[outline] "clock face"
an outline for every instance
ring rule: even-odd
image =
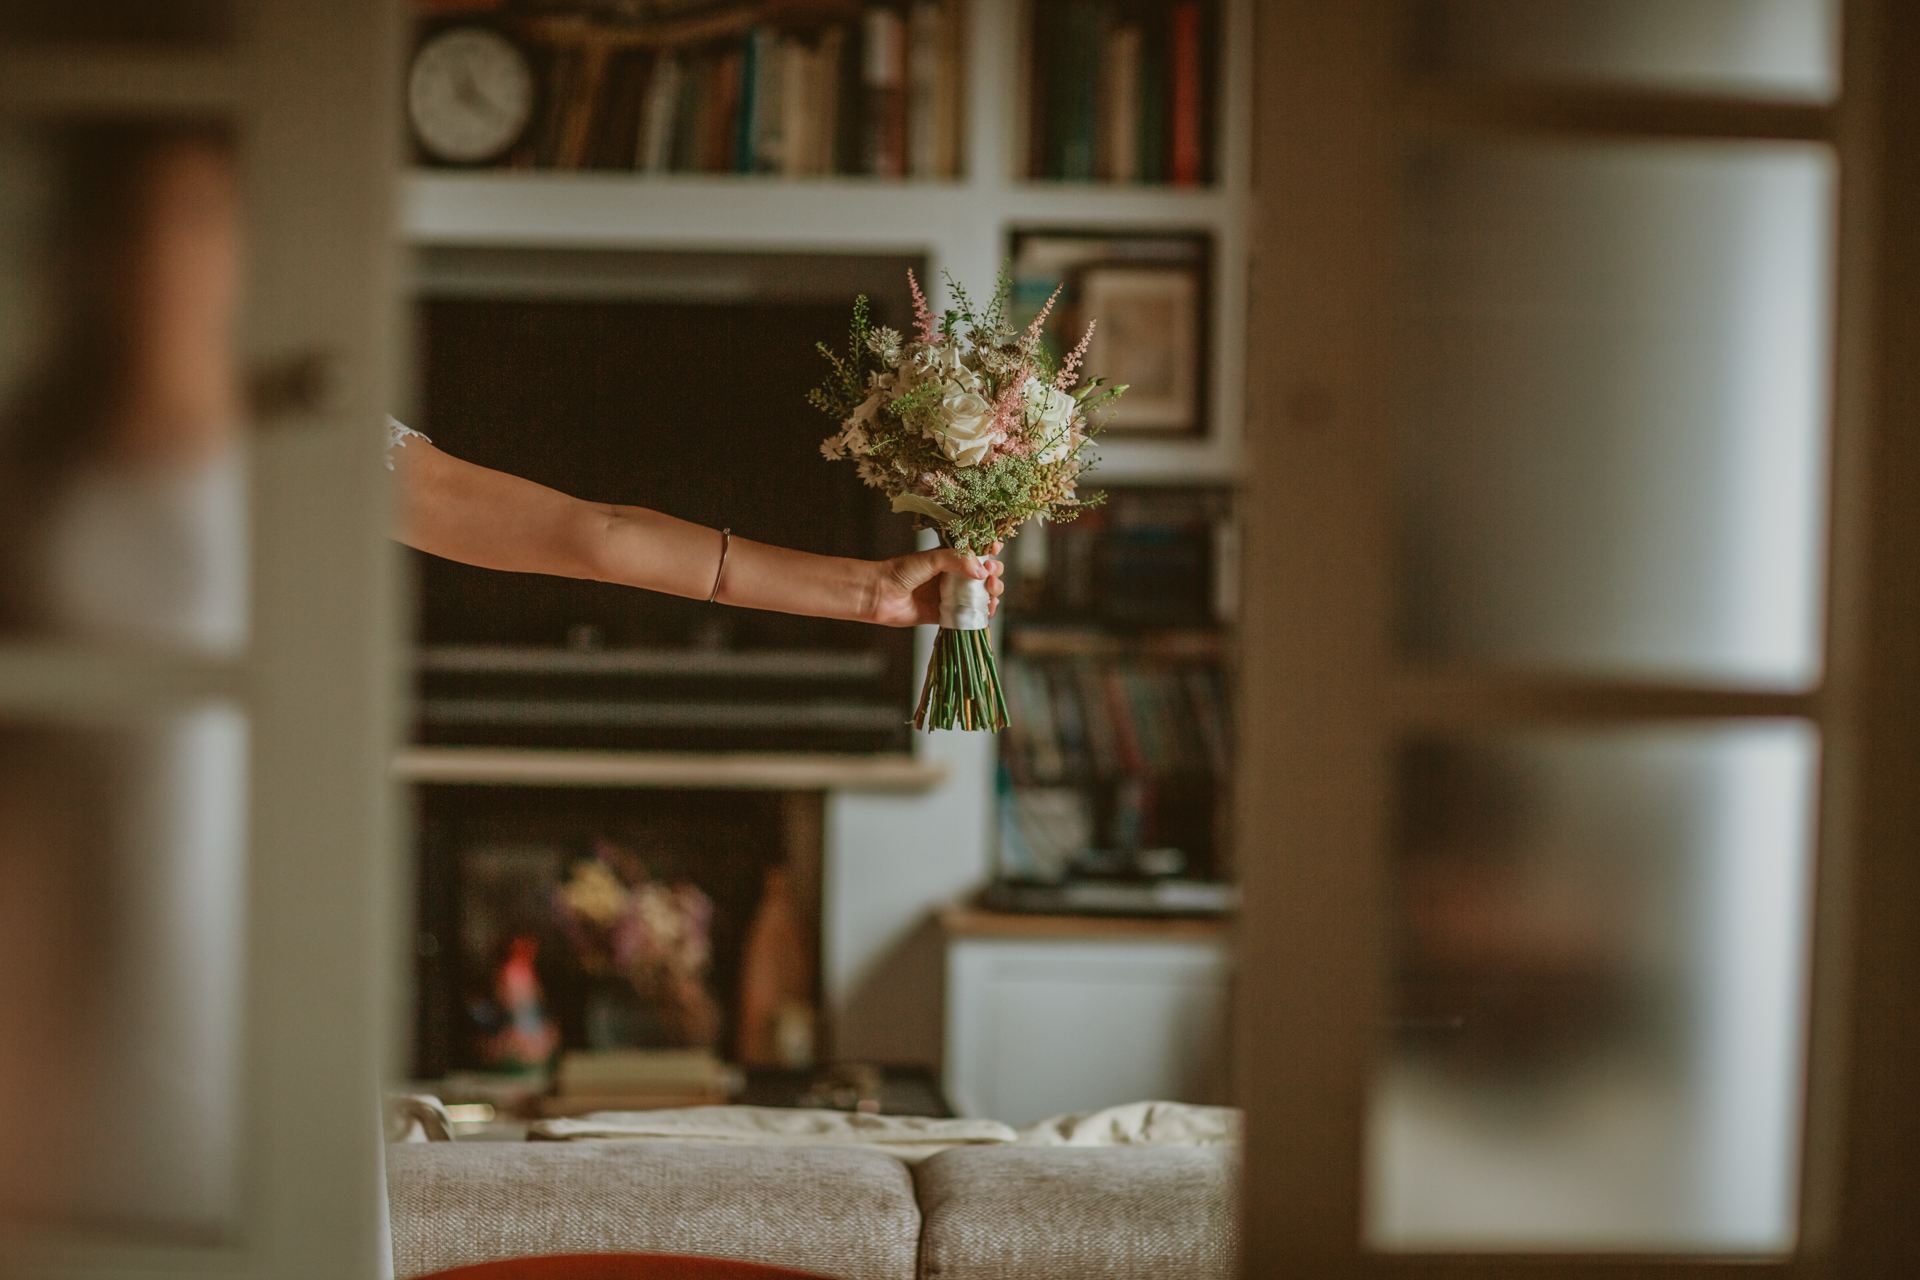
[[[466,25],[440,32],[425,42],[416,53],[409,78],[408,99],[410,119],[421,144],[436,159],[469,164],[497,157],[519,138],[532,114],[534,85],[525,57],[513,43],[492,29]]]

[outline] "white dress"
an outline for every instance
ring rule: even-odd
[[[243,707],[211,702],[181,710],[106,723],[104,780],[112,786],[108,846],[101,851],[102,926],[113,940],[97,990],[98,1028],[76,1071],[90,1102],[86,1124],[76,1125],[73,1182],[61,1191],[84,1216],[160,1227],[221,1228],[235,1222],[239,1204],[248,727]],[[40,592],[48,621],[62,640],[230,658],[244,650],[249,620],[246,459],[231,451],[199,463],[90,466],[75,472],[55,499],[43,531]]]

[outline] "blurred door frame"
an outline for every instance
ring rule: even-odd
[[[1920,1255],[1920,1089],[1920,798],[1920,331],[1920,10],[1886,0],[1841,2],[1841,95],[1830,104],[1805,105],[1594,84],[1508,85],[1409,72],[1407,6],[1384,0],[1276,0],[1258,11],[1251,352],[1249,360],[1239,810],[1244,846],[1234,1085],[1248,1112],[1241,1267],[1248,1276],[1860,1276],[1902,1275]],[[1387,366],[1398,194],[1393,157],[1409,135],[1818,140],[1834,147],[1840,174],[1825,678],[1813,692],[1790,693],[1414,668],[1394,654]],[[1784,718],[1817,725],[1822,745],[1811,1015],[1798,1245],[1790,1258],[1371,1253],[1364,1247],[1364,1153],[1369,1084],[1386,1020],[1391,745],[1407,732]]]
[[[246,295],[238,358],[267,388],[250,430],[252,611],[250,648],[234,659],[130,653],[27,640],[0,644],[0,717],[132,713],[225,697],[245,707],[251,740],[243,1125],[239,1215],[220,1237],[170,1240],[76,1230],[9,1240],[29,1250],[7,1260],[33,1275],[372,1276],[386,1271],[376,1088],[396,1058],[401,963],[396,924],[404,883],[388,764],[396,738],[397,560],[387,536],[388,473],[379,464],[398,351],[395,198],[401,138],[397,105],[403,17],[399,0],[193,0],[175,5],[36,5],[0,26],[0,115],[12,120],[226,121],[237,138],[245,223]]]

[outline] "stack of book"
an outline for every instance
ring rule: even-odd
[[[734,1082],[732,1073],[708,1049],[636,1050],[573,1051],[562,1055],[556,1075],[554,1095],[538,1099],[537,1110],[542,1117],[578,1116],[598,1111],[632,1111],[724,1103]]]
[[[1196,185],[1212,181],[1212,86],[1216,81],[1216,8],[1210,0],[1056,0],[1032,6],[1029,177],[1080,181]]]
[[[799,177],[849,174],[928,179],[951,178],[959,172],[962,26],[958,0],[905,0],[897,6],[831,1],[793,9],[756,3],[703,11],[699,22],[667,26],[547,17],[526,24],[522,38],[537,54],[543,107],[506,163],[509,167],[634,170],[655,173],[755,173]]]

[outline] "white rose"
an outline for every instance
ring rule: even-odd
[[[932,434],[948,458],[961,467],[974,466],[984,460],[992,444],[993,409],[987,400],[975,391],[950,384],[939,406],[940,424],[932,429]]]
[[[1071,450],[1073,442],[1073,421],[1078,405],[1070,395],[1051,385],[1031,377],[1022,389],[1028,425],[1037,429],[1035,458],[1044,463],[1057,462],[1066,457]]]

